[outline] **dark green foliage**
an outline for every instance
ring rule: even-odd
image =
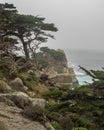
[[[62,92],[58,90],[53,90],[55,91],[51,91],[43,95],[44,98],[47,99],[51,99],[49,98],[57,100],[60,99],[60,98],[62,94]]]
[[[10,44],[16,44],[17,43],[18,44],[17,40],[9,37],[4,37],[3,42],[6,42],[6,44],[12,43]]]
[[[55,60],[60,60],[58,61],[65,59],[66,59],[65,56],[65,54],[63,52],[54,50],[55,49],[50,49],[47,47],[41,47],[40,50],[41,51],[44,53],[47,53],[51,55]]]
[[[74,117],[71,117],[73,122],[75,123],[77,127],[80,127],[81,126],[85,128],[88,128],[92,125],[90,120],[87,119],[83,117],[80,116],[82,115],[76,115],[78,114],[74,115],[72,116]]]
[[[38,67],[40,70],[45,69],[49,70],[49,68],[54,68],[52,69],[59,73],[63,73],[64,69],[65,68],[69,67],[67,66],[67,62],[66,57],[64,51],[60,50],[49,49],[48,47],[41,47],[40,50],[41,51],[37,53],[37,61]],[[69,77],[70,78],[69,76],[67,81],[70,82],[69,79],[70,81]],[[65,78],[66,80],[67,75]],[[63,83],[64,78],[62,81]]]
[[[96,70],[98,71],[91,70],[91,72],[95,75],[96,79],[99,79],[102,80],[100,79],[104,80],[104,71]]]
[[[50,116],[53,121],[54,119],[53,125],[55,129],[56,127],[56,130],[59,130],[57,129],[62,130],[73,130],[74,126],[74,122],[73,124],[70,114],[68,114],[68,113],[63,115],[55,112],[53,112],[49,115],[52,115]]]
[[[21,78],[25,86],[27,86],[29,90],[35,91],[33,90],[35,90],[35,86],[38,85],[39,81],[39,78],[35,76],[35,74],[32,75],[26,72],[21,72],[23,73],[19,73],[18,76],[19,77]]]
[[[4,3],[6,4],[0,4],[0,25],[1,29],[4,29],[4,27],[10,26],[13,19],[12,20],[13,15],[17,12],[16,7],[15,8],[13,4]]]
[[[59,123],[58,123],[54,121],[50,123],[52,124],[52,125],[55,129],[56,130],[63,130]]]
[[[11,36],[15,36],[21,41],[20,43],[22,44],[23,50],[25,54],[25,56],[28,60],[30,57],[30,52],[33,53],[35,52],[38,47],[42,42],[46,42],[49,37],[52,38],[54,38],[54,36],[48,33],[48,31],[55,32],[57,31],[57,29],[53,23],[47,23],[45,22],[45,18],[29,15],[22,15],[18,13],[17,13],[16,9],[13,4],[9,4],[7,3],[5,4],[0,4],[0,41],[2,41],[1,43],[4,44],[3,42],[3,38],[4,40],[5,36],[7,37]]]
[[[66,102],[60,102],[62,103],[57,103],[52,105],[48,105],[47,108],[47,110],[51,112],[55,112],[64,113],[68,111],[70,103]]]
[[[60,101],[57,101],[57,103],[52,105],[48,105],[47,108],[47,109],[51,114],[51,118],[57,121],[61,126],[62,127],[61,121],[60,124],[58,119],[61,117],[61,116],[70,114],[69,115],[69,119],[70,118],[73,124],[74,128],[78,129],[93,130],[98,130],[103,128],[104,126],[104,117],[103,119],[104,111],[104,88],[103,86],[104,82],[101,78],[101,80],[97,81],[96,80],[93,84],[80,87],[76,88],[74,89],[76,90],[67,90],[65,93],[63,90],[63,94],[60,97]],[[56,114],[53,113],[54,111]],[[58,115],[56,116],[54,115]],[[55,117],[59,117],[57,118]],[[67,130],[66,128],[65,130]]]
[[[38,47],[42,42],[46,42],[49,36],[50,38],[51,36],[51,35],[46,33],[45,31],[57,31],[57,28],[53,26],[55,25],[53,24],[48,24],[44,22],[44,18],[36,17],[29,15],[22,15],[18,14],[18,16],[17,14],[14,20],[14,27],[17,32],[18,33],[14,35],[17,35],[19,37],[23,45],[24,50],[26,58],[29,58],[29,51],[31,51],[33,53]],[[24,38],[27,39],[27,42],[24,41]],[[35,41],[34,44],[31,42]],[[32,40],[29,40],[30,39]]]

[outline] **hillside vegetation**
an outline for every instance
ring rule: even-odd
[[[104,71],[86,71],[91,76],[95,79],[93,83],[83,86],[79,86],[75,79],[75,75],[71,75],[71,70],[68,69],[66,56],[62,50],[54,50],[47,47],[42,47],[38,53],[36,51],[39,46],[42,42],[46,42],[48,37],[53,38],[53,35],[47,33],[47,31],[58,31],[54,24],[45,23],[43,18],[25,15],[18,14],[16,8],[11,4],[5,4],[0,4],[0,130],[48,130],[104,130]],[[17,50],[24,53],[23,57],[18,55]],[[13,36],[18,37],[21,42],[18,42],[17,38],[15,40]],[[19,43],[21,43],[21,47],[18,47]],[[34,33],[35,37],[32,37]]]

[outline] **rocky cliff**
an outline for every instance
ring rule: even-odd
[[[64,51],[59,49],[57,50],[50,49],[46,47],[43,47],[40,49],[41,51],[42,52],[38,53],[38,62],[39,64],[42,68],[43,73],[47,74],[51,80],[52,79],[56,84],[61,85],[70,85],[68,86],[78,85],[77,78],[76,80],[75,74],[73,70],[73,69],[68,67],[68,64],[65,53],[64,52]]]

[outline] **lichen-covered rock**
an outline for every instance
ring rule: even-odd
[[[2,94],[0,94],[0,99],[3,99],[1,100],[2,102],[5,98],[5,101],[8,100],[12,101],[14,104],[21,108],[25,108],[24,107],[31,104],[31,102],[30,97],[26,94],[22,92],[16,92],[12,93],[8,94],[10,93]]]
[[[8,94],[10,93],[2,94],[0,94],[0,102],[3,102],[4,101],[8,103],[10,102],[10,104],[14,103],[15,105],[21,108],[25,108],[23,107],[31,105],[33,106],[37,106],[38,105],[40,107],[44,109],[46,104],[46,100],[44,99],[37,98],[33,98],[29,97],[26,93],[22,92],[16,92],[12,93]]]
[[[6,99],[14,102],[16,104],[12,105],[8,104],[2,101],[0,101],[0,130],[54,130],[54,129],[49,122],[47,122],[43,125],[40,123],[41,121],[37,119],[32,120],[31,121],[29,117],[24,115],[24,109],[17,107],[19,105],[24,105],[28,104],[28,106],[32,107],[31,105],[35,106],[36,109],[37,106],[44,111],[44,109],[46,102],[44,99],[31,98],[26,94],[22,92],[14,92],[16,93],[0,94],[0,99]],[[39,109],[39,113],[41,112]],[[39,117],[38,117],[39,119],[41,118]],[[36,116],[37,118],[37,115]]]
[[[28,87],[24,86],[23,81],[19,78],[15,78],[14,80],[9,83],[9,84],[11,88],[16,90],[19,91],[26,91],[28,89],[26,88]]]
[[[31,99],[33,107],[34,106],[38,106],[42,108],[45,108],[46,104],[46,100],[45,99],[35,98],[33,99]]]
[[[0,81],[0,93],[6,93],[10,91],[11,91],[11,89],[7,83],[1,80]]]

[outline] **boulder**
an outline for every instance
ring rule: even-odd
[[[10,93],[4,94],[0,94],[0,99],[3,99],[0,101],[6,100],[4,101],[9,101],[7,100],[11,101],[17,106],[21,108],[25,108],[23,107],[30,105],[31,103],[30,97],[25,93],[21,92],[13,92],[15,93],[12,93],[8,94]]]
[[[48,130],[43,126],[45,125],[43,125],[39,122],[33,121],[29,119],[24,116],[23,116],[22,112],[23,110],[19,108],[15,107],[9,106],[3,103],[0,103],[0,125],[2,125],[0,128],[0,130]]]
[[[11,88],[16,90],[19,91],[26,91],[28,89],[25,85],[24,87],[23,81],[19,78],[15,78],[14,80],[9,83],[9,84]]]
[[[29,97],[26,93],[22,92],[15,92],[13,93],[12,93],[8,94],[10,93],[4,94],[0,94],[0,99],[1,103],[3,101],[11,101],[17,106],[20,108],[25,108],[23,107],[31,105],[34,106],[38,106],[44,109],[46,104],[46,100],[44,99],[37,98],[33,98]]]
[[[38,98],[34,98],[32,99],[31,97],[31,101],[33,106],[38,106],[44,109],[46,105],[46,101],[47,100]]]

